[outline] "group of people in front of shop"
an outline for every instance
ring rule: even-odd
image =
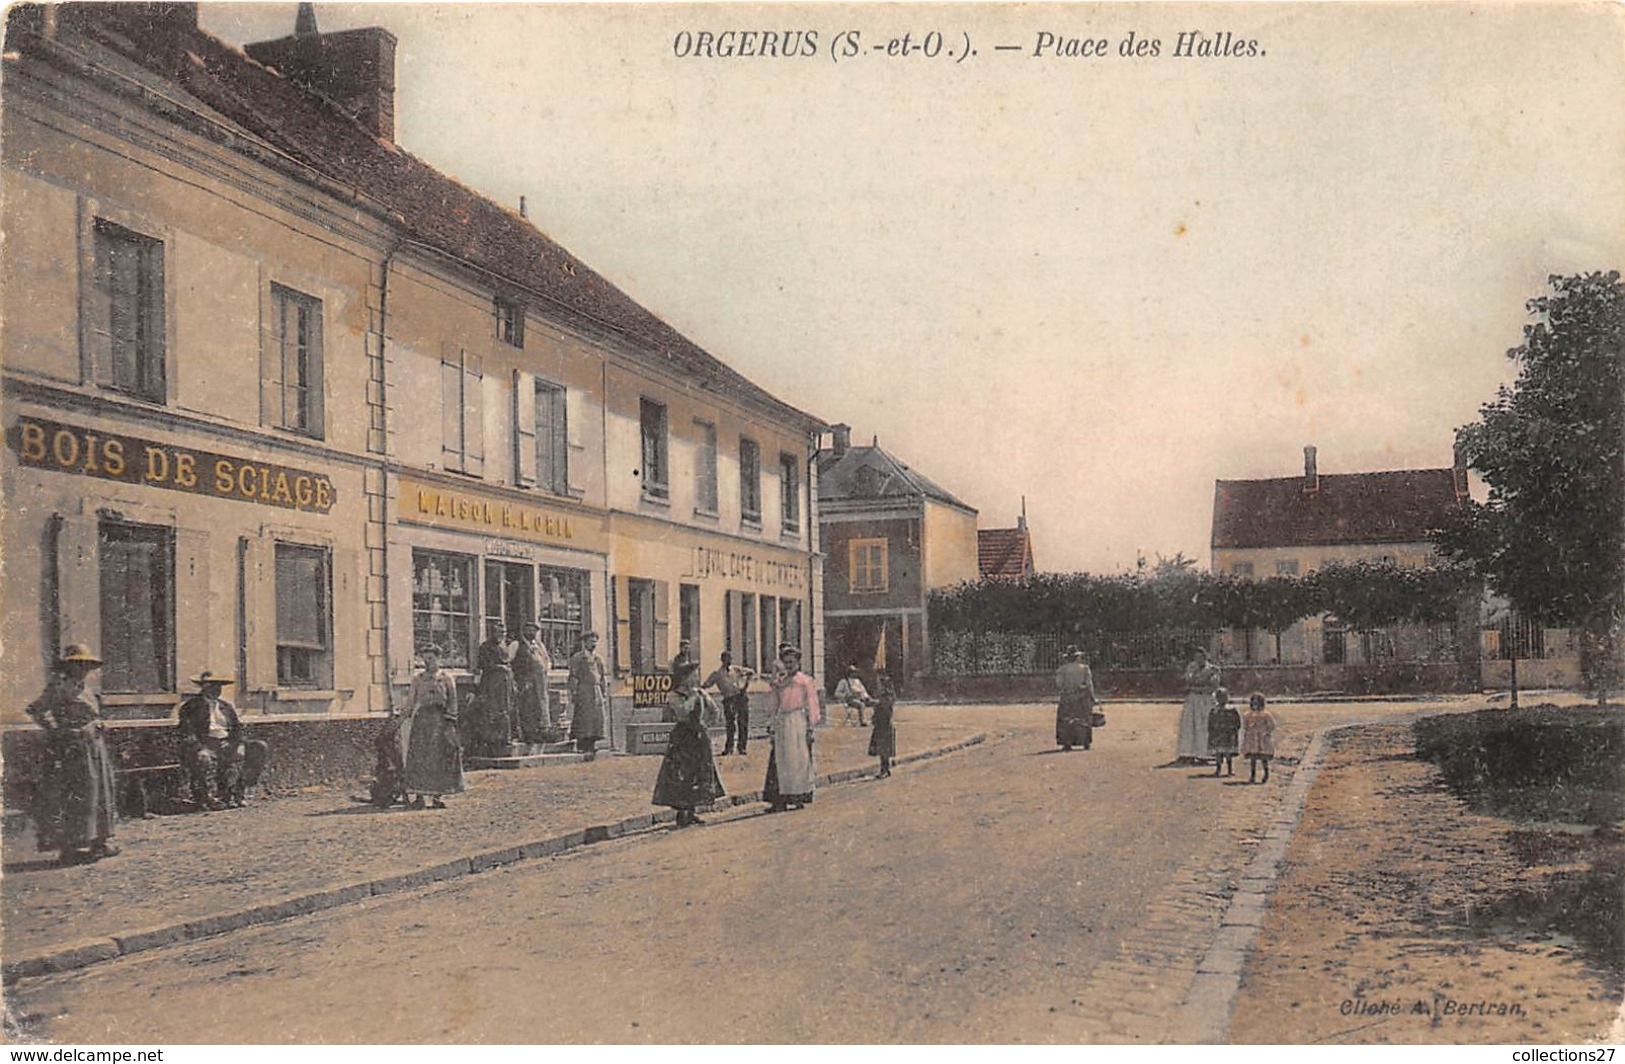
[[[1221,685],[1221,669],[1209,661],[1205,650],[1197,649],[1183,676],[1186,695],[1178,726],[1176,764],[1200,764],[1212,758],[1215,767],[1213,776],[1234,775],[1234,759],[1238,754],[1249,759],[1249,783],[1267,783],[1275,750],[1273,735],[1278,723],[1262,693],[1251,694],[1247,712],[1243,714],[1231,703],[1228,690]],[[1069,646],[1055,677],[1060,693],[1056,725],[1056,741],[1063,751],[1092,748],[1093,729],[1104,724],[1104,713],[1082,650]]]

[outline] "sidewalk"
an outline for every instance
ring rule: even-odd
[[[95,864],[63,867],[35,849],[31,830],[10,831],[4,836],[3,949],[6,979],[81,966],[117,956],[410,887],[649,828],[672,813],[649,804],[659,757],[602,755],[595,761],[527,770],[470,772],[468,793],[449,798],[447,810],[378,809],[354,800],[365,792],[359,782],[348,792],[330,789],[251,802],[246,809],[121,822],[115,840],[123,853]],[[818,731],[819,772],[845,780],[875,770],[877,762],[867,755],[868,728],[829,726]],[[979,735],[973,723],[936,720],[901,709],[898,722],[907,740],[898,763],[973,741]],[[753,742],[748,755],[716,759],[730,801],[761,790],[770,746]]]

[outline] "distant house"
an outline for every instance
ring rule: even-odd
[[[1018,580],[1035,572],[1034,553],[1024,512],[1018,519],[1016,527],[1004,529],[984,529],[978,531],[978,568],[980,577],[985,580]]]
[[[831,448],[817,453],[819,519],[824,562],[826,685],[833,684],[853,662],[863,670],[886,671],[902,691],[908,689],[914,676],[928,668],[930,645],[926,607],[929,591],[978,578],[977,511],[873,442],[870,446],[851,447],[849,426],[836,425]]]
[[[1211,535],[1211,571],[1249,579],[1301,575],[1329,565],[1363,562],[1419,567],[1436,562],[1432,535],[1461,507],[1468,494],[1464,467],[1327,474],[1318,471],[1316,447],[1305,447],[1302,477],[1216,481]],[[1234,661],[1268,661],[1279,664],[1369,664],[1399,658],[1420,660],[1452,658],[1455,636],[1444,625],[1431,630],[1364,633],[1354,641],[1334,617],[1309,618],[1281,635],[1278,661],[1275,641],[1256,638],[1259,632],[1233,632],[1228,634],[1224,655]]]

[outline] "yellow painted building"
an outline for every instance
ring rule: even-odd
[[[380,713],[399,695],[425,642],[444,643],[454,671],[465,670],[491,622],[537,621],[559,667],[586,631],[598,631],[623,698],[633,672],[664,667],[685,635],[708,666],[725,647],[759,658],[780,640],[806,642],[818,662],[820,577],[812,454],[823,423],[771,396],[674,331],[548,238],[526,218],[471,191],[393,145],[394,39],[380,29],[321,34],[311,22],[289,37],[236,50],[200,31],[190,4],[12,8],[4,71],[5,334],[5,630],[0,665],[23,691],[38,688],[60,644],[87,642],[104,656],[103,699],[120,715],[163,717],[200,669],[239,674],[238,703],[257,715]]]

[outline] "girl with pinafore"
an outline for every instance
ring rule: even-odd
[[[1267,710],[1265,697],[1258,692],[1250,697],[1249,709],[1243,721],[1244,734],[1241,751],[1249,760],[1249,783],[1258,782],[1267,783],[1269,779],[1270,762],[1275,753],[1273,734],[1277,724],[1276,718]],[[1257,770],[1262,764],[1263,780],[1257,780]]]
[[[1239,713],[1229,702],[1227,689],[1220,687],[1213,693],[1214,703],[1208,714],[1207,723],[1207,738],[1209,751],[1215,760],[1214,776],[1220,776],[1222,768],[1225,775],[1234,775],[1233,761],[1238,749],[1238,737],[1242,722]]]

